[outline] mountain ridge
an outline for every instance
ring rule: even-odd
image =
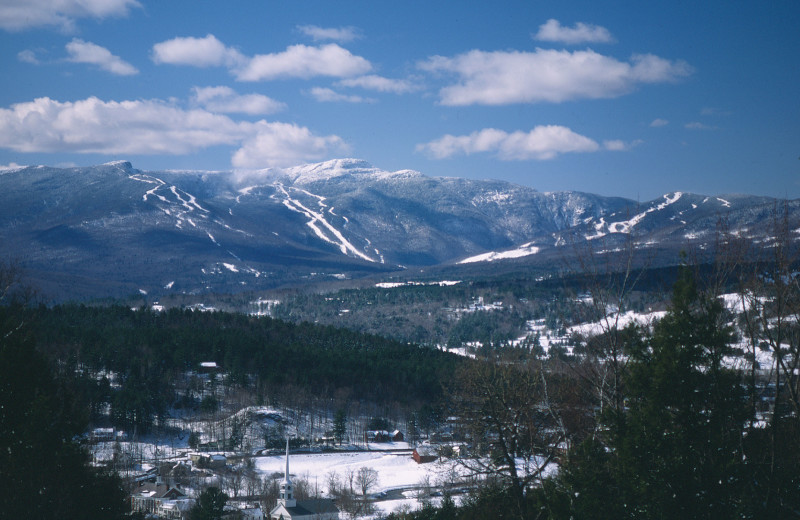
[[[411,170],[384,171],[360,159],[340,159],[288,168],[243,172],[141,171],[124,159],[90,167],[59,168],[35,166],[3,171],[0,177],[0,236],[7,250],[61,300],[68,294],[80,297],[116,296],[141,291],[226,292],[308,283],[313,280],[351,278],[436,266],[455,266],[469,258],[471,263],[510,261],[547,265],[567,253],[565,245],[580,242],[610,250],[635,236],[638,246],[677,259],[677,250],[690,244],[702,250],[712,247],[718,223],[723,218],[732,232],[751,242],[768,240],[769,217],[778,205],[777,199],[746,195],[707,196],[675,191],[645,203],[575,191],[547,192],[503,181],[428,176]],[[785,203],[793,221],[798,213],[798,200]]]

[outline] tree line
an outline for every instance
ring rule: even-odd
[[[178,374],[197,369],[201,362],[215,361],[230,384],[259,389],[262,393],[280,396],[287,387],[315,395],[331,395],[339,391],[367,401],[418,404],[441,396],[442,382],[460,361],[457,357],[436,350],[329,326],[320,326],[307,323],[293,324],[275,319],[217,312],[211,313],[172,309],[159,313],[143,308],[135,310],[119,306],[99,307],[69,304],[59,306],[22,309],[25,321],[31,323],[37,349],[48,357],[97,418],[110,405],[112,423],[126,430],[144,432],[167,415],[168,408],[190,405],[176,395],[172,384]]]

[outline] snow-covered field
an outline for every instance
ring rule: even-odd
[[[418,464],[412,459],[410,452],[398,453],[386,453],[371,451],[362,452],[310,454],[290,455],[290,474],[305,479],[312,486],[318,486],[322,494],[327,494],[327,476],[334,472],[342,479],[347,471],[357,472],[361,467],[369,467],[378,473],[378,485],[370,491],[373,493],[417,487],[427,476],[432,484],[437,482],[444,468],[436,463]],[[256,458],[256,470],[266,476],[284,472],[285,456],[266,456]]]
[[[375,470],[378,476],[376,485],[369,489],[369,494],[375,498],[375,516],[379,517],[396,511],[420,509],[422,503],[420,499],[420,488],[454,483],[453,476],[459,474],[457,466],[442,462],[418,464],[412,459],[410,451],[390,452],[376,450],[332,453],[290,454],[290,473],[293,480],[304,480],[312,491],[318,492],[322,496],[329,496],[328,482],[331,475],[336,474],[338,481],[344,486],[348,472],[357,473],[360,468],[366,467]],[[147,462],[135,468],[127,476],[141,475],[160,461],[181,459],[188,463],[188,454],[192,451],[180,440],[176,444],[151,441],[142,442],[101,442],[92,446],[93,460],[98,463],[111,461],[116,449],[138,461]],[[253,457],[254,465],[259,478],[267,480],[283,473],[285,469],[285,454]],[[383,449],[402,449],[410,447],[406,442],[384,444]],[[437,497],[427,497],[433,504],[442,499]]]

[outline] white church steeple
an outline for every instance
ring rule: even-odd
[[[286,450],[286,464],[284,480],[280,484],[280,495],[278,500],[278,504],[288,508],[296,506],[296,500],[294,499],[292,485],[289,472],[289,440],[287,437]]]

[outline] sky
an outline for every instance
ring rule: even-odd
[[[24,165],[81,166],[126,159],[139,169],[242,170],[282,167],[346,157],[360,158],[385,171],[412,169],[433,176],[504,180],[546,191],[575,190],[647,201],[678,190],[704,194],[742,193],[800,199],[800,3],[794,0],[685,2],[593,1],[444,1],[190,0],[0,0],[0,170]]]

